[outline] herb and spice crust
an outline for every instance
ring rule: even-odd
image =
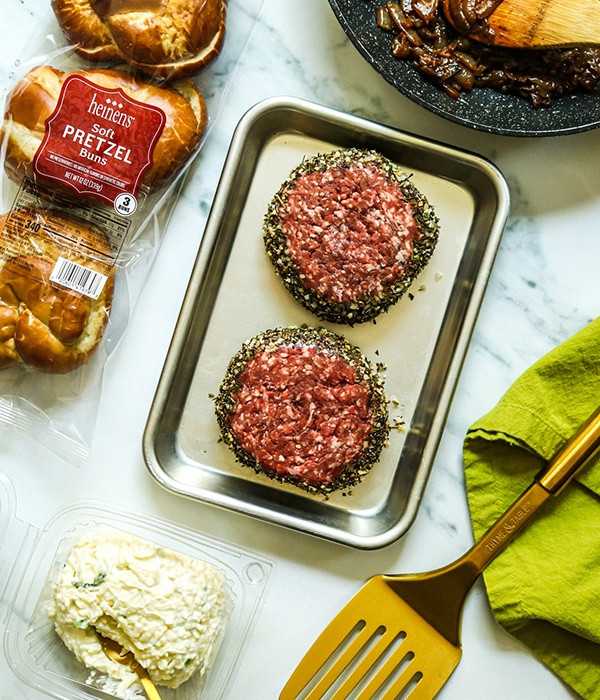
[[[356,485],[378,460],[389,435],[388,405],[382,382],[377,370],[358,348],[342,337],[326,329],[302,326],[270,329],[248,340],[230,361],[215,401],[215,411],[222,439],[241,464],[280,482],[292,484],[312,494],[326,494]]]
[[[263,236],[267,254],[284,285],[297,301],[318,317],[329,322],[351,325],[372,320],[398,302],[429,261],[438,241],[439,221],[430,203],[397,165],[376,151],[350,148],[314,156],[305,160],[293,170],[270,202],[263,222]]]

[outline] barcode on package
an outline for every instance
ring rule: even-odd
[[[63,257],[59,257],[50,276],[50,280],[74,290],[94,299],[98,299],[101,292],[107,279],[105,275]]]

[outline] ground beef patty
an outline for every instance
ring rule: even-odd
[[[295,168],[270,203],[264,221],[264,239],[268,255],[286,287],[297,300],[320,318],[334,323],[353,324],[371,320],[397,302],[428,262],[438,240],[438,220],[431,206],[399,167],[375,151],[346,149],[311,157]]]
[[[382,383],[377,371],[356,346],[330,331],[303,326],[268,330],[246,342],[230,362],[216,399],[216,414],[223,440],[231,448],[239,462],[282,482],[289,482],[313,493],[325,493],[356,484],[378,459],[389,430],[387,402]]]

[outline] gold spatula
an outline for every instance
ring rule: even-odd
[[[145,692],[149,700],[161,700],[160,696],[154,684],[150,678],[147,671],[139,664],[132,653],[127,651],[119,644],[115,641],[102,635],[96,629],[96,635],[106,656],[115,662],[129,667],[137,674],[141,682]]]
[[[458,664],[462,654],[460,635],[461,616],[466,597],[481,572],[530,520],[547,500],[558,495],[600,447],[600,407],[561,448],[528,488],[469,551],[452,564],[432,572],[412,575],[378,575],[369,580],[323,631],[301,661],[281,693],[279,700],[317,700],[325,697],[329,700],[396,700],[400,697],[412,700],[428,700],[434,698]]]

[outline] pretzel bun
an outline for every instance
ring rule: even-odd
[[[221,51],[225,36],[227,0],[52,0],[51,4],[61,29],[77,54],[90,61],[124,61],[136,69],[154,77],[169,79],[192,76],[214,61]]]
[[[21,79],[7,97],[3,130],[6,143],[5,169],[12,178],[18,181],[24,176],[34,178],[32,164],[35,154],[42,142],[45,131],[45,122],[55,110],[64,81],[71,75],[78,75],[106,89],[120,89],[130,98],[159,108],[165,113],[166,123],[153,151],[153,162],[142,178],[141,188],[147,192],[153,192],[171,182],[198,148],[207,125],[208,118],[204,98],[191,80],[176,81],[168,87],[156,85],[144,79],[138,79],[123,71],[98,69],[68,73],[46,65],[34,68]]]
[[[51,374],[66,374],[87,363],[103,335],[108,321],[114,290],[114,267],[107,263],[110,252],[108,239],[100,229],[86,222],[52,211],[47,212],[35,209],[24,209],[0,216],[0,242],[2,246],[0,261],[0,370],[17,365],[26,365],[36,370]],[[106,275],[107,279],[98,298],[94,299],[51,282],[50,275],[59,256]],[[61,235],[68,236],[68,245],[59,241]]]

